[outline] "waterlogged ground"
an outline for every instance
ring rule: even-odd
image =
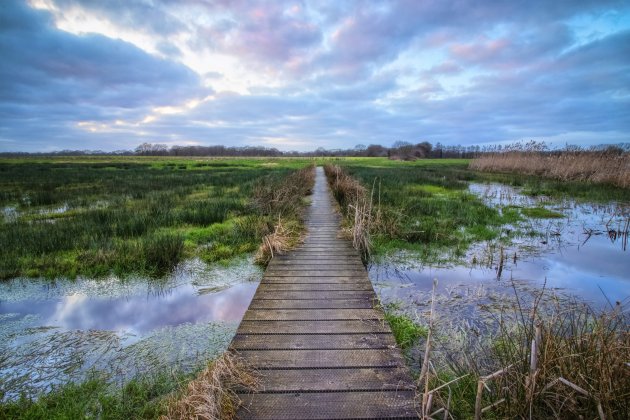
[[[543,284],[549,292],[559,296],[578,298],[599,307],[630,301],[630,250],[628,246],[628,229],[630,218],[630,203],[589,204],[568,200],[553,200],[545,196],[529,197],[519,189],[500,184],[472,184],[468,187],[470,192],[482,198],[486,204],[502,211],[519,212],[521,221],[512,225],[502,226],[497,239],[478,243],[470,248],[463,258],[452,259],[446,264],[421,264],[409,253],[392,254],[372,264],[369,269],[370,275],[381,298],[385,303],[399,302],[414,303],[416,307],[426,307],[433,280],[437,279],[440,298],[449,303],[449,310],[461,311],[461,319],[469,318],[473,305],[498,303],[503,295],[512,299],[515,293],[526,293],[539,290]]]
[[[171,370],[190,371],[225,350],[251,300],[263,272],[246,257],[225,266],[217,265],[209,266],[199,260],[190,260],[180,265],[171,275],[159,281],[142,278],[119,279],[114,277],[106,279],[49,280],[15,279],[0,284],[0,398],[11,399],[22,393],[39,394],[54,384],[82,380],[94,370],[107,374],[113,382],[122,382],[136,375],[143,375]]]

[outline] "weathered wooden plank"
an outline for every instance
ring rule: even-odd
[[[255,300],[269,299],[280,300],[288,300],[297,299],[301,300],[320,299],[334,300],[345,299],[353,300],[356,299],[363,299],[372,300],[376,298],[374,291],[276,291],[272,292],[262,288],[257,290],[253,298]]]
[[[290,253],[284,254],[287,255],[333,255],[331,256],[340,255],[355,256],[359,256],[359,253],[356,249],[349,247],[343,249],[335,250],[328,248],[316,247],[318,248],[302,248],[295,250]]]
[[[405,361],[399,351],[392,351],[392,349],[354,349],[348,350],[337,349],[333,350],[239,350],[238,355],[244,359],[246,363],[256,369],[289,368],[338,368],[343,367],[347,368],[354,367],[405,367]]]
[[[383,349],[395,347],[395,342],[392,335],[388,333],[373,333],[371,334],[353,334],[327,335],[323,337],[319,335],[308,334],[278,335],[259,335],[237,334],[234,338],[231,345],[235,350],[274,349],[336,349]]]
[[[358,251],[348,244],[326,245],[318,245],[312,244],[310,245],[306,245],[301,248],[298,252],[330,252],[343,251],[352,252],[356,253]]]
[[[291,270],[283,270],[269,269],[267,273],[268,276],[280,276],[303,277],[321,277],[334,276],[350,276],[363,277],[367,278],[367,272],[364,270],[349,270],[351,269],[337,270],[322,269],[314,270],[301,270],[297,269]]]
[[[316,263],[292,264],[282,263],[269,264],[268,269],[270,272],[283,271],[294,271],[299,265],[299,268],[306,271],[317,270],[324,270],[328,271],[341,270],[355,270],[360,271],[365,269],[361,263],[356,261],[352,262],[345,261],[340,263],[332,263],[328,262]]]
[[[312,264],[316,264],[320,265],[324,263],[328,263],[336,265],[343,264],[357,264],[364,268],[361,260],[358,255],[330,255],[326,256],[322,255],[297,255],[288,254],[281,256],[284,258],[275,258],[271,260],[268,267],[277,264],[283,265],[292,264],[296,266]]]
[[[262,299],[258,300],[251,300],[250,309],[330,309],[369,309],[374,307],[375,303],[372,299],[339,299],[331,300],[327,299],[301,300],[281,300]]]
[[[414,405],[414,391],[396,391],[352,392],[302,393],[274,394],[243,394],[239,395],[243,403],[243,408],[239,413],[239,419],[273,419],[280,420],[311,419],[376,419],[380,418],[397,419],[417,419],[418,415]]]
[[[338,284],[342,283],[351,284],[371,284],[368,277],[359,278],[352,276],[316,276],[307,277],[289,276],[265,275],[260,284],[279,283],[289,283],[296,284],[300,283],[305,284],[311,284],[334,283]]]
[[[325,238],[313,238],[305,240],[304,243],[303,248],[307,249],[313,247],[325,247],[329,246],[334,247],[342,247],[346,248],[351,245],[346,242],[336,238]]]
[[[288,256],[285,258],[275,257],[269,265],[270,267],[276,264],[283,265],[291,264],[296,265],[305,264],[303,265],[314,264],[332,264],[336,265],[343,264],[358,264],[362,266],[362,263],[359,257],[350,256],[330,256],[326,257],[300,256]]]
[[[264,387],[259,390],[264,393],[275,392],[294,392],[367,391],[405,390],[414,389],[410,386],[412,380],[407,369],[401,368],[343,368],[339,369],[304,369],[272,370],[264,371]]]
[[[319,251],[317,252],[311,252],[297,251],[290,254],[285,254],[289,257],[296,259],[303,259],[307,258],[314,259],[342,258],[350,259],[351,258],[361,258],[357,252],[349,252],[345,251],[341,252],[328,251],[324,252]]]
[[[386,322],[374,320],[315,321],[259,321],[243,320],[239,326],[236,334],[345,334],[352,333],[363,334],[391,332],[390,328]]]
[[[313,282],[305,283],[294,283],[290,282],[282,283],[272,283],[264,282],[259,285],[258,290],[262,290],[270,292],[287,291],[365,291],[369,291],[374,290],[369,282],[352,283],[311,283]]]
[[[306,309],[302,308],[296,309],[278,309],[274,308],[258,309],[251,308],[245,315],[243,319],[248,320],[291,320],[295,321],[300,320],[345,320],[378,319],[382,319],[383,315],[379,311],[375,311],[371,308],[350,309],[344,308],[330,308]]]

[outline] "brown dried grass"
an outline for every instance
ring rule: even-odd
[[[187,386],[183,393],[167,403],[167,414],[160,417],[160,420],[193,419],[202,420],[220,420],[234,419],[241,402],[234,389],[243,389],[254,390],[258,388],[259,381],[255,373],[246,366],[242,360],[230,352],[225,352],[222,356],[212,362],[193,380]]]
[[[315,174],[315,169],[314,165],[310,165],[302,169],[294,171],[279,181],[275,182],[269,178],[261,179],[254,188],[253,193],[253,202],[255,207],[264,215],[279,216],[285,217],[298,215],[301,209],[303,203],[302,198],[310,194],[314,186]]]
[[[274,255],[281,254],[293,248],[302,240],[303,226],[302,222],[305,205],[304,197],[311,193],[314,185],[315,177],[315,168],[313,164],[293,172],[278,182],[267,179],[262,180],[255,187],[253,193],[253,204],[267,221],[272,217],[277,217],[277,222],[270,233],[263,236],[262,242],[255,256],[256,263],[266,266]],[[273,223],[269,222],[269,227]]]
[[[354,248],[358,249],[361,253],[363,261],[368,262],[372,246],[371,237],[371,230],[379,218],[379,211],[374,209],[373,201],[374,187],[371,193],[355,179],[349,175],[336,165],[325,165],[324,168],[329,184],[343,214],[350,223],[350,227],[344,230],[348,237],[352,240]]]
[[[275,255],[281,255],[295,246],[301,238],[301,235],[295,230],[286,228],[281,219],[279,219],[272,233],[264,236],[261,244],[255,256],[255,262],[262,265],[266,266]]]
[[[566,181],[578,181],[609,184],[624,188],[630,188],[630,153],[614,149],[600,151],[590,150],[569,150],[554,152],[531,150],[513,150],[484,154],[470,161],[469,169],[492,172],[514,172],[551,178]]]
[[[495,348],[494,355],[505,366],[513,365],[490,386],[494,393],[494,402],[503,396],[508,402],[499,411],[510,416],[585,418],[620,418],[630,412],[630,336],[628,330],[628,316],[620,304],[609,310],[599,312],[582,303],[574,302],[557,302],[545,310],[535,305],[525,313],[521,309],[516,313],[521,319],[517,329],[502,327],[501,340],[505,345]]]

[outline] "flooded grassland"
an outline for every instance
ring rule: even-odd
[[[467,170],[466,162],[446,161],[391,162],[354,160],[337,163],[364,186],[374,206],[368,224],[372,252],[368,266],[369,274],[397,339],[420,382],[419,401],[440,413],[446,410],[455,418],[471,418],[481,409],[501,418],[527,417],[540,418],[567,417],[625,416],[630,408],[630,376],[626,360],[630,360],[630,251],[627,244],[630,227],[630,191],[606,186],[552,181],[512,175],[481,174]],[[346,217],[346,230],[353,229],[354,213]]]
[[[544,287],[559,294],[572,295],[600,307],[611,303],[627,301],[630,297],[630,252],[628,248],[628,235],[630,220],[630,203],[612,201],[604,203],[579,202],[570,198],[533,197],[524,194],[521,188],[495,183],[486,184],[471,182],[467,190],[501,214],[509,212],[518,214],[518,219],[497,228],[498,232],[495,238],[474,242],[462,256],[433,263],[415,259],[412,252],[392,252],[382,258],[378,258],[370,265],[370,274],[385,302],[407,299],[415,292],[429,292],[434,278],[439,280],[440,290],[450,293],[465,291],[512,288],[513,284],[536,289]]]

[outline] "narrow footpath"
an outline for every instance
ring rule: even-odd
[[[308,234],[303,245],[291,252],[272,259],[230,346],[261,374],[262,386],[258,392],[238,395],[244,402],[237,416],[241,419],[332,419],[418,418],[414,406],[413,382],[400,350],[395,347],[394,337],[378,306],[378,300],[358,253],[347,240],[338,238],[340,217],[334,210],[333,199],[322,168],[318,167],[307,224]]]

